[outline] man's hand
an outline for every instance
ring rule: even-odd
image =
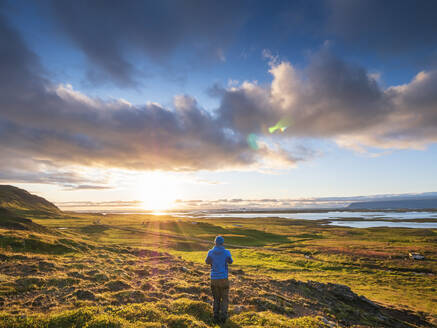
[[[208,256],[207,255],[206,261],[205,259],[206,264],[210,264],[211,266],[212,262],[212,258]]]

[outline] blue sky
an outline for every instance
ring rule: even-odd
[[[289,199],[431,192],[437,184],[437,97],[437,24],[433,16],[436,6],[433,2],[397,1],[319,1],[209,1],[163,2],[61,1],[0,1],[0,36],[5,40],[0,47],[1,92],[0,115],[0,148],[5,155],[0,161],[2,183],[14,184],[38,193],[58,203],[95,200],[100,202],[140,200],[142,207],[158,209],[191,200],[244,199],[255,205],[257,199]],[[285,131],[267,132],[279,121],[287,122]],[[247,143],[248,136],[253,136],[256,146]]]

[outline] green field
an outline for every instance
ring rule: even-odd
[[[390,228],[355,229],[322,225],[321,222],[272,218],[252,219],[233,218],[219,219],[195,219],[147,215],[107,215],[70,213],[53,219],[32,217],[33,222],[49,228],[50,232],[0,229],[0,250],[2,254],[0,300],[3,310],[0,325],[14,327],[160,327],[212,327],[208,270],[203,260],[217,233],[223,236],[234,257],[230,278],[232,282],[231,303],[231,318],[224,327],[330,327],[430,327],[437,322],[437,230]],[[413,261],[408,258],[409,251],[416,251],[425,255],[425,261]],[[352,288],[352,297],[341,287],[321,283],[343,284]],[[353,293],[366,296],[365,302]]]

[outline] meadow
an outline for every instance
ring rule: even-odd
[[[48,216],[28,215],[35,225],[25,230],[1,228],[0,233],[1,270],[0,275],[0,326],[10,327],[212,327],[208,267],[204,262],[207,250],[211,248],[214,237],[219,234],[224,236],[226,245],[232,252],[235,261],[231,269],[230,319],[223,327],[433,327],[437,322],[437,231],[428,229],[386,228],[374,228],[362,229],[328,226],[318,221],[294,220],[274,218],[251,219],[233,218],[210,219],[147,215],[93,214],[65,213],[61,215]],[[423,261],[414,261],[407,258],[410,251],[420,252],[427,258]]]

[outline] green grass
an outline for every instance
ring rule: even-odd
[[[211,242],[216,234],[224,235],[227,244],[262,248],[260,249],[232,249],[236,266],[253,273],[258,273],[280,279],[294,278],[305,281],[310,280],[343,283],[350,286],[357,292],[376,301],[402,307],[408,307],[414,310],[437,314],[435,292],[435,276],[437,272],[437,231],[433,230],[399,228],[395,229],[383,228],[359,229],[325,226],[313,221],[289,220],[273,218],[262,219],[263,223],[261,226],[258,219],[218,219],[210,220],[176,219],[143,215],[113,215],[105,217],[99,216],[99,222],[115,228],[102,228],[97,237],[101,242],[109,244],[127,245],[137,247],[155,247],[197,263],[203,263],[206,251],[212,244],[179,239],[168,236],[148,236],[147,231],[159,232],[188,238],[194,237]],[[86,233],[96,235],[94,226],[85,232],[87,225],[92,219],[88,216],[88,220],[76,219],[79,224],[70,227]],[[413,261],[406,259],[409,251],[418,251],[426,255],[427,261]],[[64,226],[72,222],[54,220],[49,223],[55,226]],[[312,259],[306,259],[303,254],[312,254]],[[120,228],[136,229],[134,231],[119,230]],[[263,250],[263,248],[274,248],[279,250]]]
[[[216,234],[222,234],[233,255],[235,263],[231,267],[231,319],[225,327],[323,327],[322,316],[340,325],[393,326],[388,319],[382,324],[373,312],[357,308],[366,304],[349,304],[330,294],[325,295],[312,287],[289,279],[347,284],[354,292],[393,309],[407,309],[429,322],[437,319],[436,277],[437,269],[437,231],[417,229],[357,229],[326,226],[317,221],[288,220],[275,218],[257,219],[188,219],[147,215],[109,215],[75,214],[71,217],[44,218],[32,217],[33,222],[46,228],[25,231],[0,229],[0,255],[4,265],[0,269],[0,303],[5,311],[0,317],[0,326],[5,327],[188,327],[212,327],[208,267],[203,262]],[[426,255],[426,261],[413,261],[406,258],[409,251],[417,251]],[[232,310],[239,305],[243,310]]]
[[[163,327],[173,328],[206,327],[213,326],[210,307],[202,302],[198,302],[187,299],[179,299],[168,304],[160,303],[152,304],[138,304],[120,307],[84,307],[77,310],[67,311],[49,315],[36,315],[25,317],[12,316],[5,313],[0,313],[0,327],[17,328],[59,328],[100,327],[104,328],[117,327]],[[303,317],[295,319],[290,319],[285,316],[268,312],[254,312],[250,311],[235,316],[226,323],[225,327],[234,328],[245,327],[318,328],[327,327],[319,317]]]

